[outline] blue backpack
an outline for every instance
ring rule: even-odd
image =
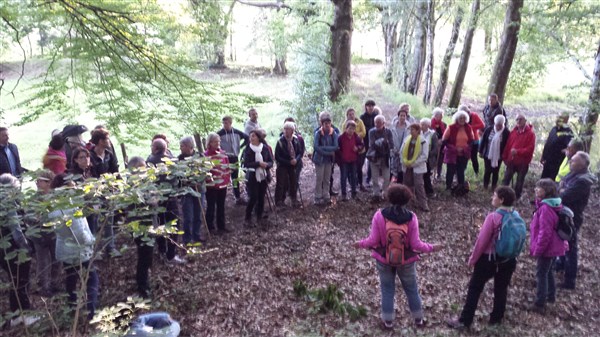
[[[502,215],[502,222],[500,231],[495,244],[495,250],[496,256],[506,259],[516,258],[521,252],[523,250],[526,239],[526,226],[524,221],[516,211],[509,212],[505,210],[500,209],[496,211]]]

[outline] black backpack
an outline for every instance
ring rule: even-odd
[[[559,220],[557,225],[556,230],[559,236],[562,240],[566,240],[568,241],[572,240],[575,235],[576,231],[576,227],[575,227],[573,219],[574,215],[571,209],[563,205],[563,208],[559,211],[557,213]]]

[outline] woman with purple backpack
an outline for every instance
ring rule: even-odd
[[[377,211],[373,217],[369,237],[354,243],[354,248],[372,249],[371,255],[376,261],[376,267],[379,273],[381,294],[381,318],[384,329],[392,329],[395,316],[394,304],[396,275],[400,280],[406,295],[412,317],[417,327],[423,327],[425,323],[421,299],[419,293],[417,280],[416,263],[420,258],[418,253],[427,253],[437,251],[443,248],[443,244],[431,244],[421,241],[419,235],[419,227],[417,215],[405,208],[413,196],[410,188],[401,184],[392,184],[387,191],[387,196],[391,206]],[[393,237],[391,233],[394,227],[404,228],[403,243],[404,249],[400,263],[387,251],[393,251],[387,245],[388,239]]]

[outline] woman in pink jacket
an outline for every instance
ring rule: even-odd
[[[566,247],[566,242],[560,239],[556,230],[559,220],[557,212],[561,211],[563,207],[555,182],[548,178],[537,181],[535,189],[536,201],[536,208],[530,227],[530,254],[537,259],[536,275],[537,281],[537,286],[536,299],[531,308],[532,311],[543,314],[545,310],[545,303],[555,303],[555,282],[553,272],[553,265],[556,257],[565,255]]]
[[[516,258],[497,260],[495,252],[495,244],[502,225],[503,214],[497,211],[488,214],[481,229],[468,263],[469,267],[475,267],[469,283],[466,301],[460,316],[446,321],[447,325],[452,328],[459,329],[469,328],[473,321],[479,298],[488,280],[494,278],[494,293],[493,308],[489,320],[489,325],[500,324],[503,318],[506,306],[509,285],[517,263]],[[512,209],[516,198],[515,192],[509,186],[501,186],[496,189],[492,198],[492,205],[499,210],[517,213]]]
[[[373,218],[369,237],[353,244],[357,248],[372,249],[371,255],[376,261],[376,267],[379,273],[381,293],[381,318],[385,329],[392,329],[395,316],[394,304],[395,288],[395,277],[398,276],[405,292],[411,313],[416,325],[421,328],[425,323],[421,300],[418,289],[416,267],[416,263],[420,258],[418,253],[427,253],[440,250],[443,246],[439,244],[429,244],[421,241],[419,237],[419,229],[417,215],[405,208],[413,196],[411,191],[407,186],[400,184],[392,184],[387,191],[387,197],[392,206],[383,209],[376,212]],[[386,234],[386,220],[392,221],[398,224],[408,223],[408,228],[405,255],[406,263],[399,267],[393,267],[387,264],[385,255],[387,239]]]

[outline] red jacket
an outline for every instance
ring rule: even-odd
[[[518,165],[528,165],[532,160],[535,147],[535,142],[536,138],[531,125],[526,125],[524,129],[520,132],[517,125],[512,131],[509,136],[505,147],[502,156],[503,161],[507,164]],[[511,153],[512,148],[516,150],[514,157]]]
[[[362,141],[359,136],[355,132],[351,138],[344,132],[339,136],[338,141],[339,148],[341,160],[342,163],[350,163],[354,162],[358,160],[358,154],[364,146]],[[358,147],[358,152],[354,152],[354,147]]]
[[[485,125],[481,118],[479,117],[478,113],[474,112],[470,112],[470,120],[469,124],[472,130],[474,137],[474,141],[478,141],[480,137],[479,135],[479,131],[483,132]]]
[[[212,150],[205,150],[205,156],[215,163],[213,167],[210,171],[211,176],[207,176],[206,182],[209,189],[220,189],[227,188],[230,182],[230,167],[228,158],[226,154],[223,150],[216,151]],[[217,161],[221,163],[216,163]]]

